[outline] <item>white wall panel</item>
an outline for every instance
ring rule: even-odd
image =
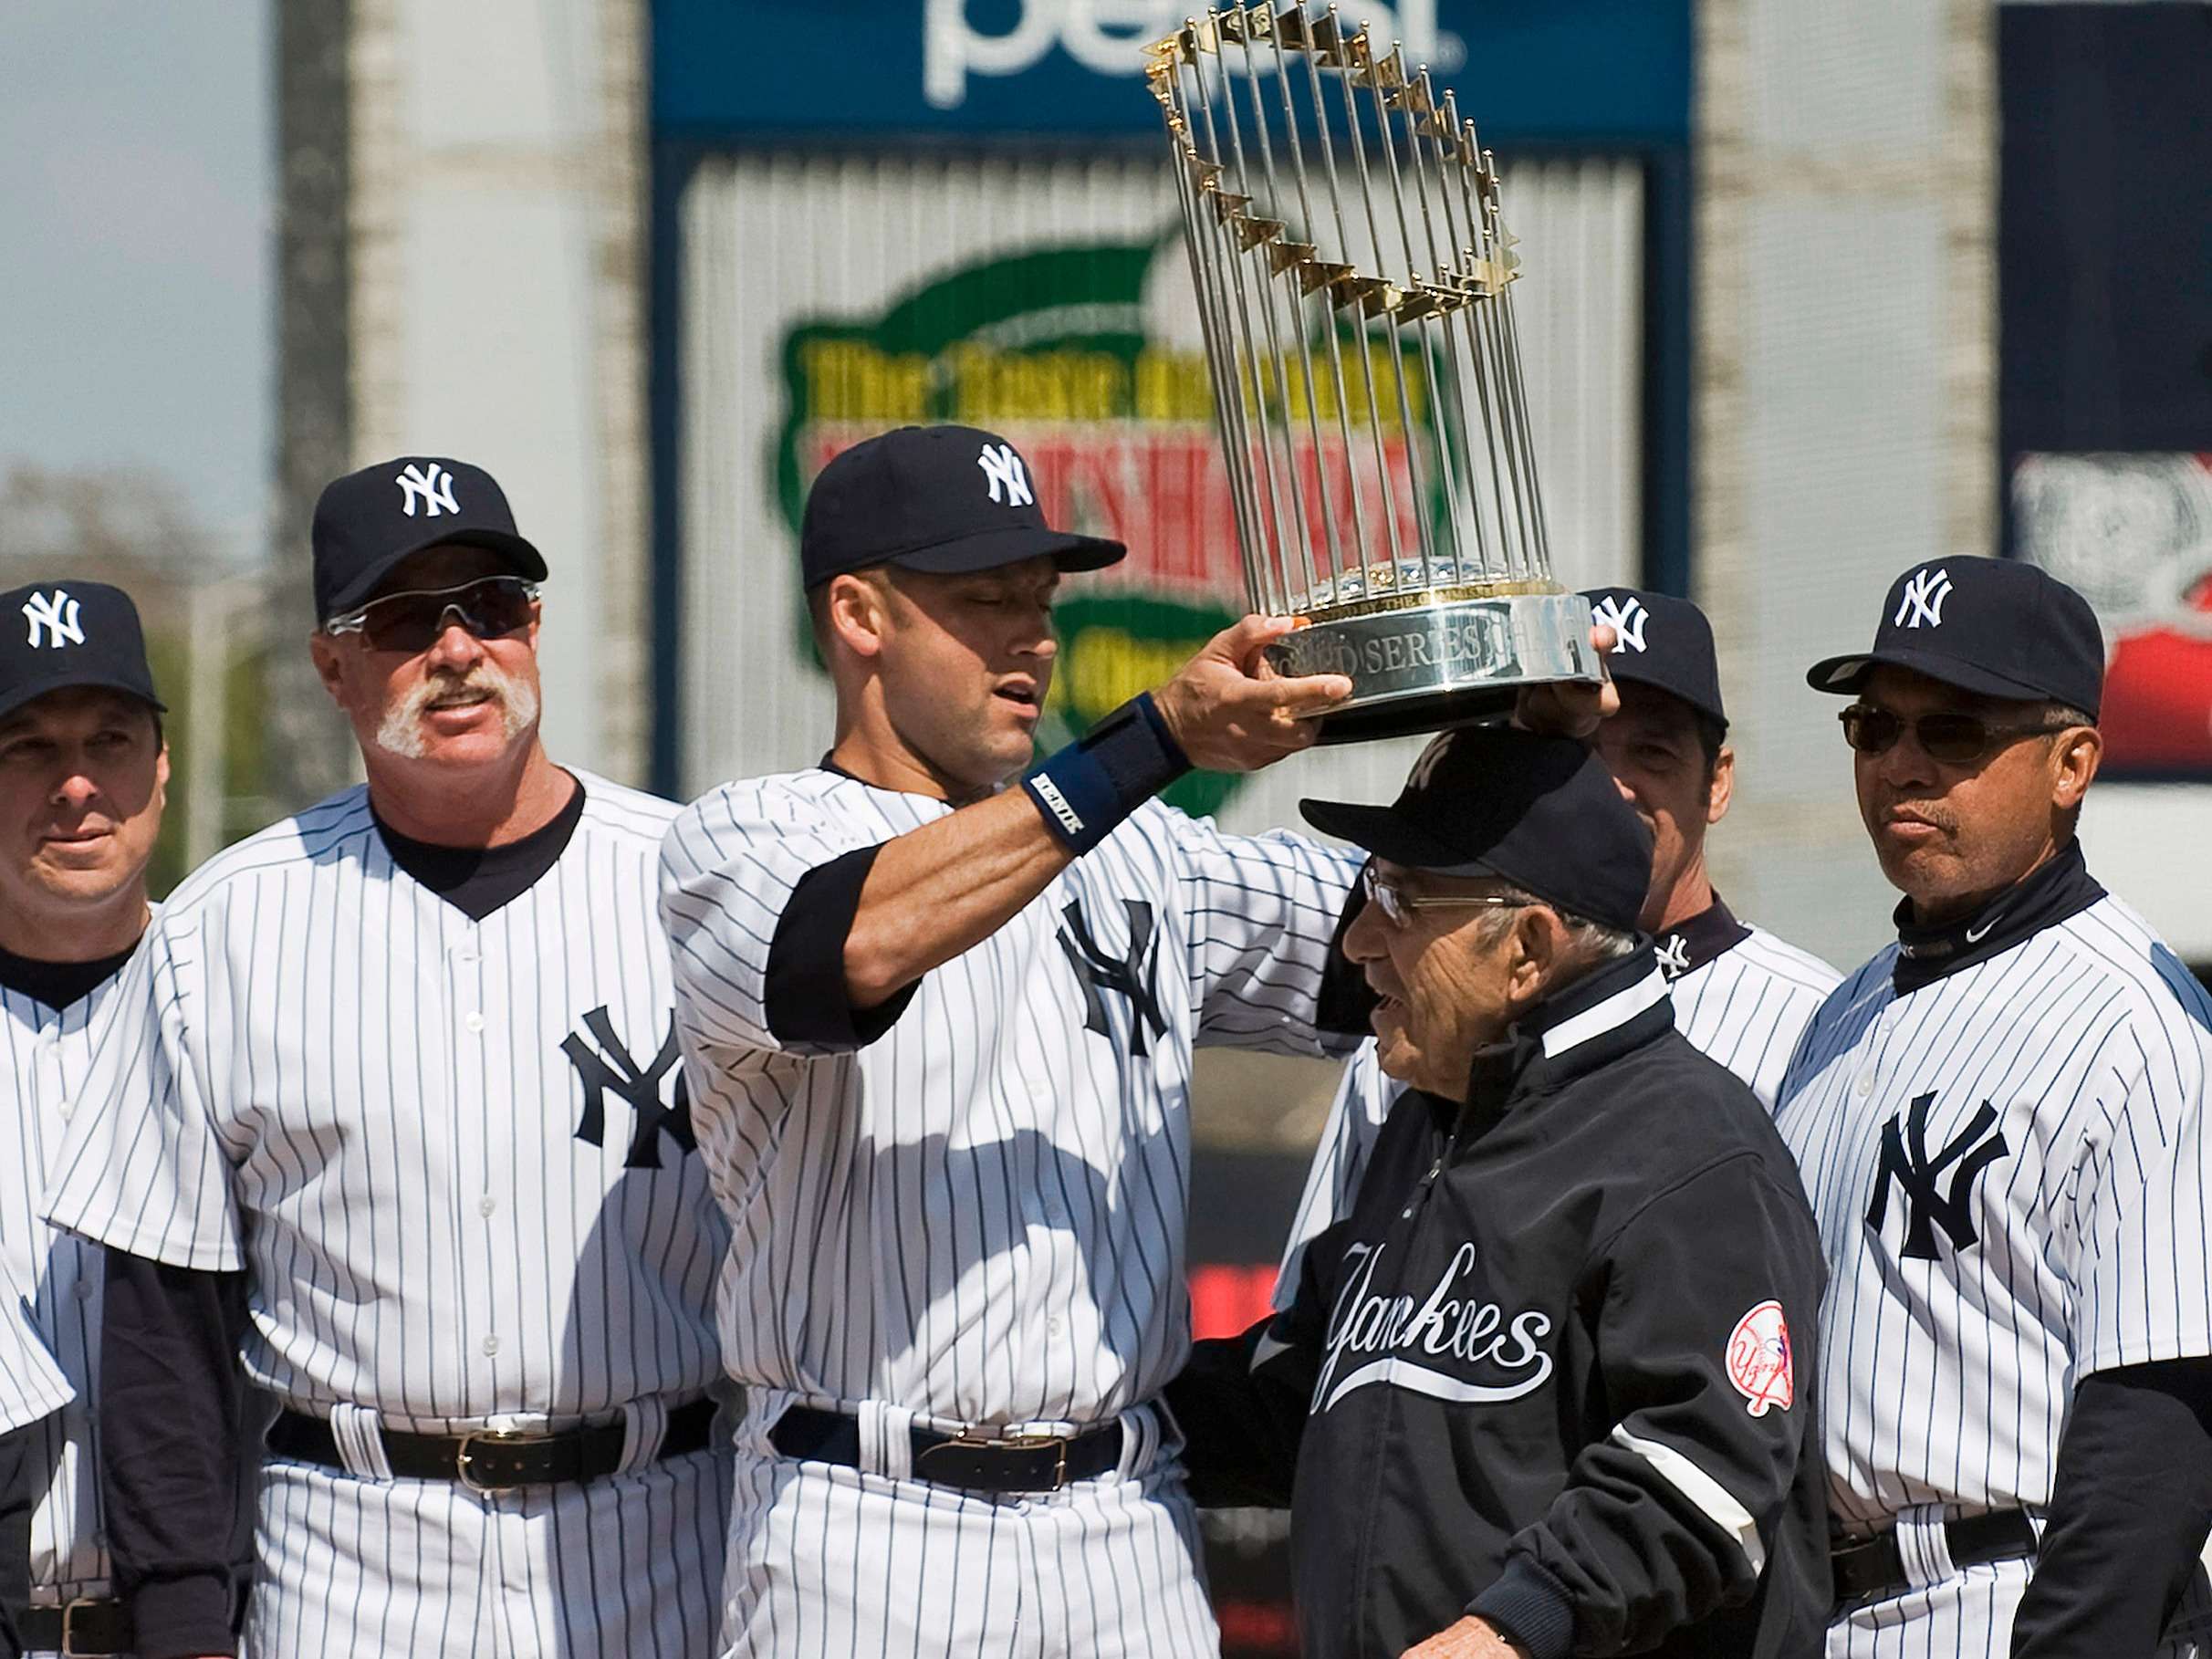
[[[1990,10],[1982,0],[1915,0],[1842,9],[1813,0],[1706,0],[1700,5],[1696,597],[1713,619],[1738,763],[1735,805],[1709,845],[1716,880],[1737,912],[1841,964],[1860,960],[1887,935],[1894,900],[1861,828],[1834,698],[1810,690],[1803,671],[1822,655],[1866,645],[1890,580],[1915,559],[1993,551],[1993,333]]]
[[[462,7],[424,0],[357,0],[351,47],[354,464],[408,452],[456,454],[487,466],[506,488],[523,532],[540,544],[550,569],[540,654],[547,742],[558,758],[642,784],[649,722],[642,291],[643,15],[640,0],[479,0]]]

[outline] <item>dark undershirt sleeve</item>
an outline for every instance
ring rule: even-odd
[[[857,1009],[850,1004],[845,977],[844,950],[865,882],[881,844],[855,850],[808,871],[798,882],[782,911],[769,948],[762,1002],[769,1031],[785,1049],[800,1054],[845,1052],[867,1046],[892,1028],[921,983],[917,979],[871,1008]]]
[[[2159,1647],[2159,1633],[2196,1574],[2212,1520],[2212,1359],[2196,1358],[2121,1368],[2091,1375],[2078,1386],[2059,1449],[2052,1497],[2035,1571],[2014,1621],[2011,1654],[2018,1659],[2153,1653]]]
[[[179,1268],[111,1250],[106,1253],[99,1419],[103,1454],[100,1473],[118,1595],[132,1606],[141,1659],[235,1653],[235,1621],[251,1557],[251,1530],[241,1497],[244,1389],[237,1356],[245,1321],[245,1274]]]
[[[24,1652],[20,1625],[30,1594],[29,1557],[33,1515],[37,1499],[32,1467],[39,1427],[34,1424],[0,1435],[0,1659],[18,1659]]]

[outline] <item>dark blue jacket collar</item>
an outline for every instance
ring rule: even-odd
[[[1539,1005],[1500,1042],[1476,1051],[1471,1068],[1465,1105],[1479,1119],[1493,1119],[1524,1098],[1550,1091],[1674,1028],[1673,1007],[1652,945],[1647,942],[1629,955],[1605,965]],[[1460,1116],[1460,1102],[1435,1101],[1446,1122]]]
[[[2071,841],[2042,865],[1970,915],[1939,926],[1922,926],[1913,923],[1910,900],[1901,901],[1894,918],[1899,931],[1899,952],[1892,970],[1896,995],[1906,995],[1963,968],[1991,958],[2102,901],[2107,892],[2088,871],[2079,841]]]

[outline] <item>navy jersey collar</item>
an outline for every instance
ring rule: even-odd
[[[0,986],[57,1011],[68,1007],[120,971],[137,947],[89,961],[62,962],[22,956],[0,947]]]
[[[1970,915],[1942,925],[1924,926],[1913,923],[1910,900],[1901,901],[1894,916],[1898,930],[1899,952],[1893,968],[1894,989],[1902,996],[1934,983],[1954,972],[1988,959],[2103,900],[2107,892],[2088,871],[2079,842],[2075,840],[2042,865]]]
[[[1478,1050],[1473,1059],[1466,1099],[1471,1110],[1487,1114],[1503,1113],[1514,1101],[1553,1089],[1656,1038],[1674,1027],[1672,1005],[1651,944],[1645,943],[1628,956],[1611,962],[1540,1004],[1512,1029],[1506,1040]]]
[[[1656,936],[1656,961],[1670,983],[1698,970],[1749,937],[1750,929],[1736,918],[1717,893],[1713,893],[1708,908]]]

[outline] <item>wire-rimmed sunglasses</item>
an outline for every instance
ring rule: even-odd
[[[1853,703],[1838,715],[1848,744],[1856,751],[1874,756],[1888,752],[1910,728],[1920,748],[1934,761],[1950,765],[1970,765],[2013,742],[2027,736],[2053,735],[2070,729],[2069,724],[1999,725],[1971,715],[1947,712],[1926,713],[1909,719],[1885,708]]]
[[[537,584],[517,576],[493,576],[438,590],[411,590],[381,596],[354,610],[325,621],[321,631],[332,636],[359,632],[371,649],[414,653],[429,649],[443,632],[450,616],[479,641],[502,637],[528,626],[538,594]]]
[[[1372,862],[1363,868],[1362,877],[1364,895],[1392,926],[1401,928],[1409,924],[1416,910],[1453,907],[1528,908],[1532,901],[1506,894],[1453,895],[1411,895],[1379,872]]]

